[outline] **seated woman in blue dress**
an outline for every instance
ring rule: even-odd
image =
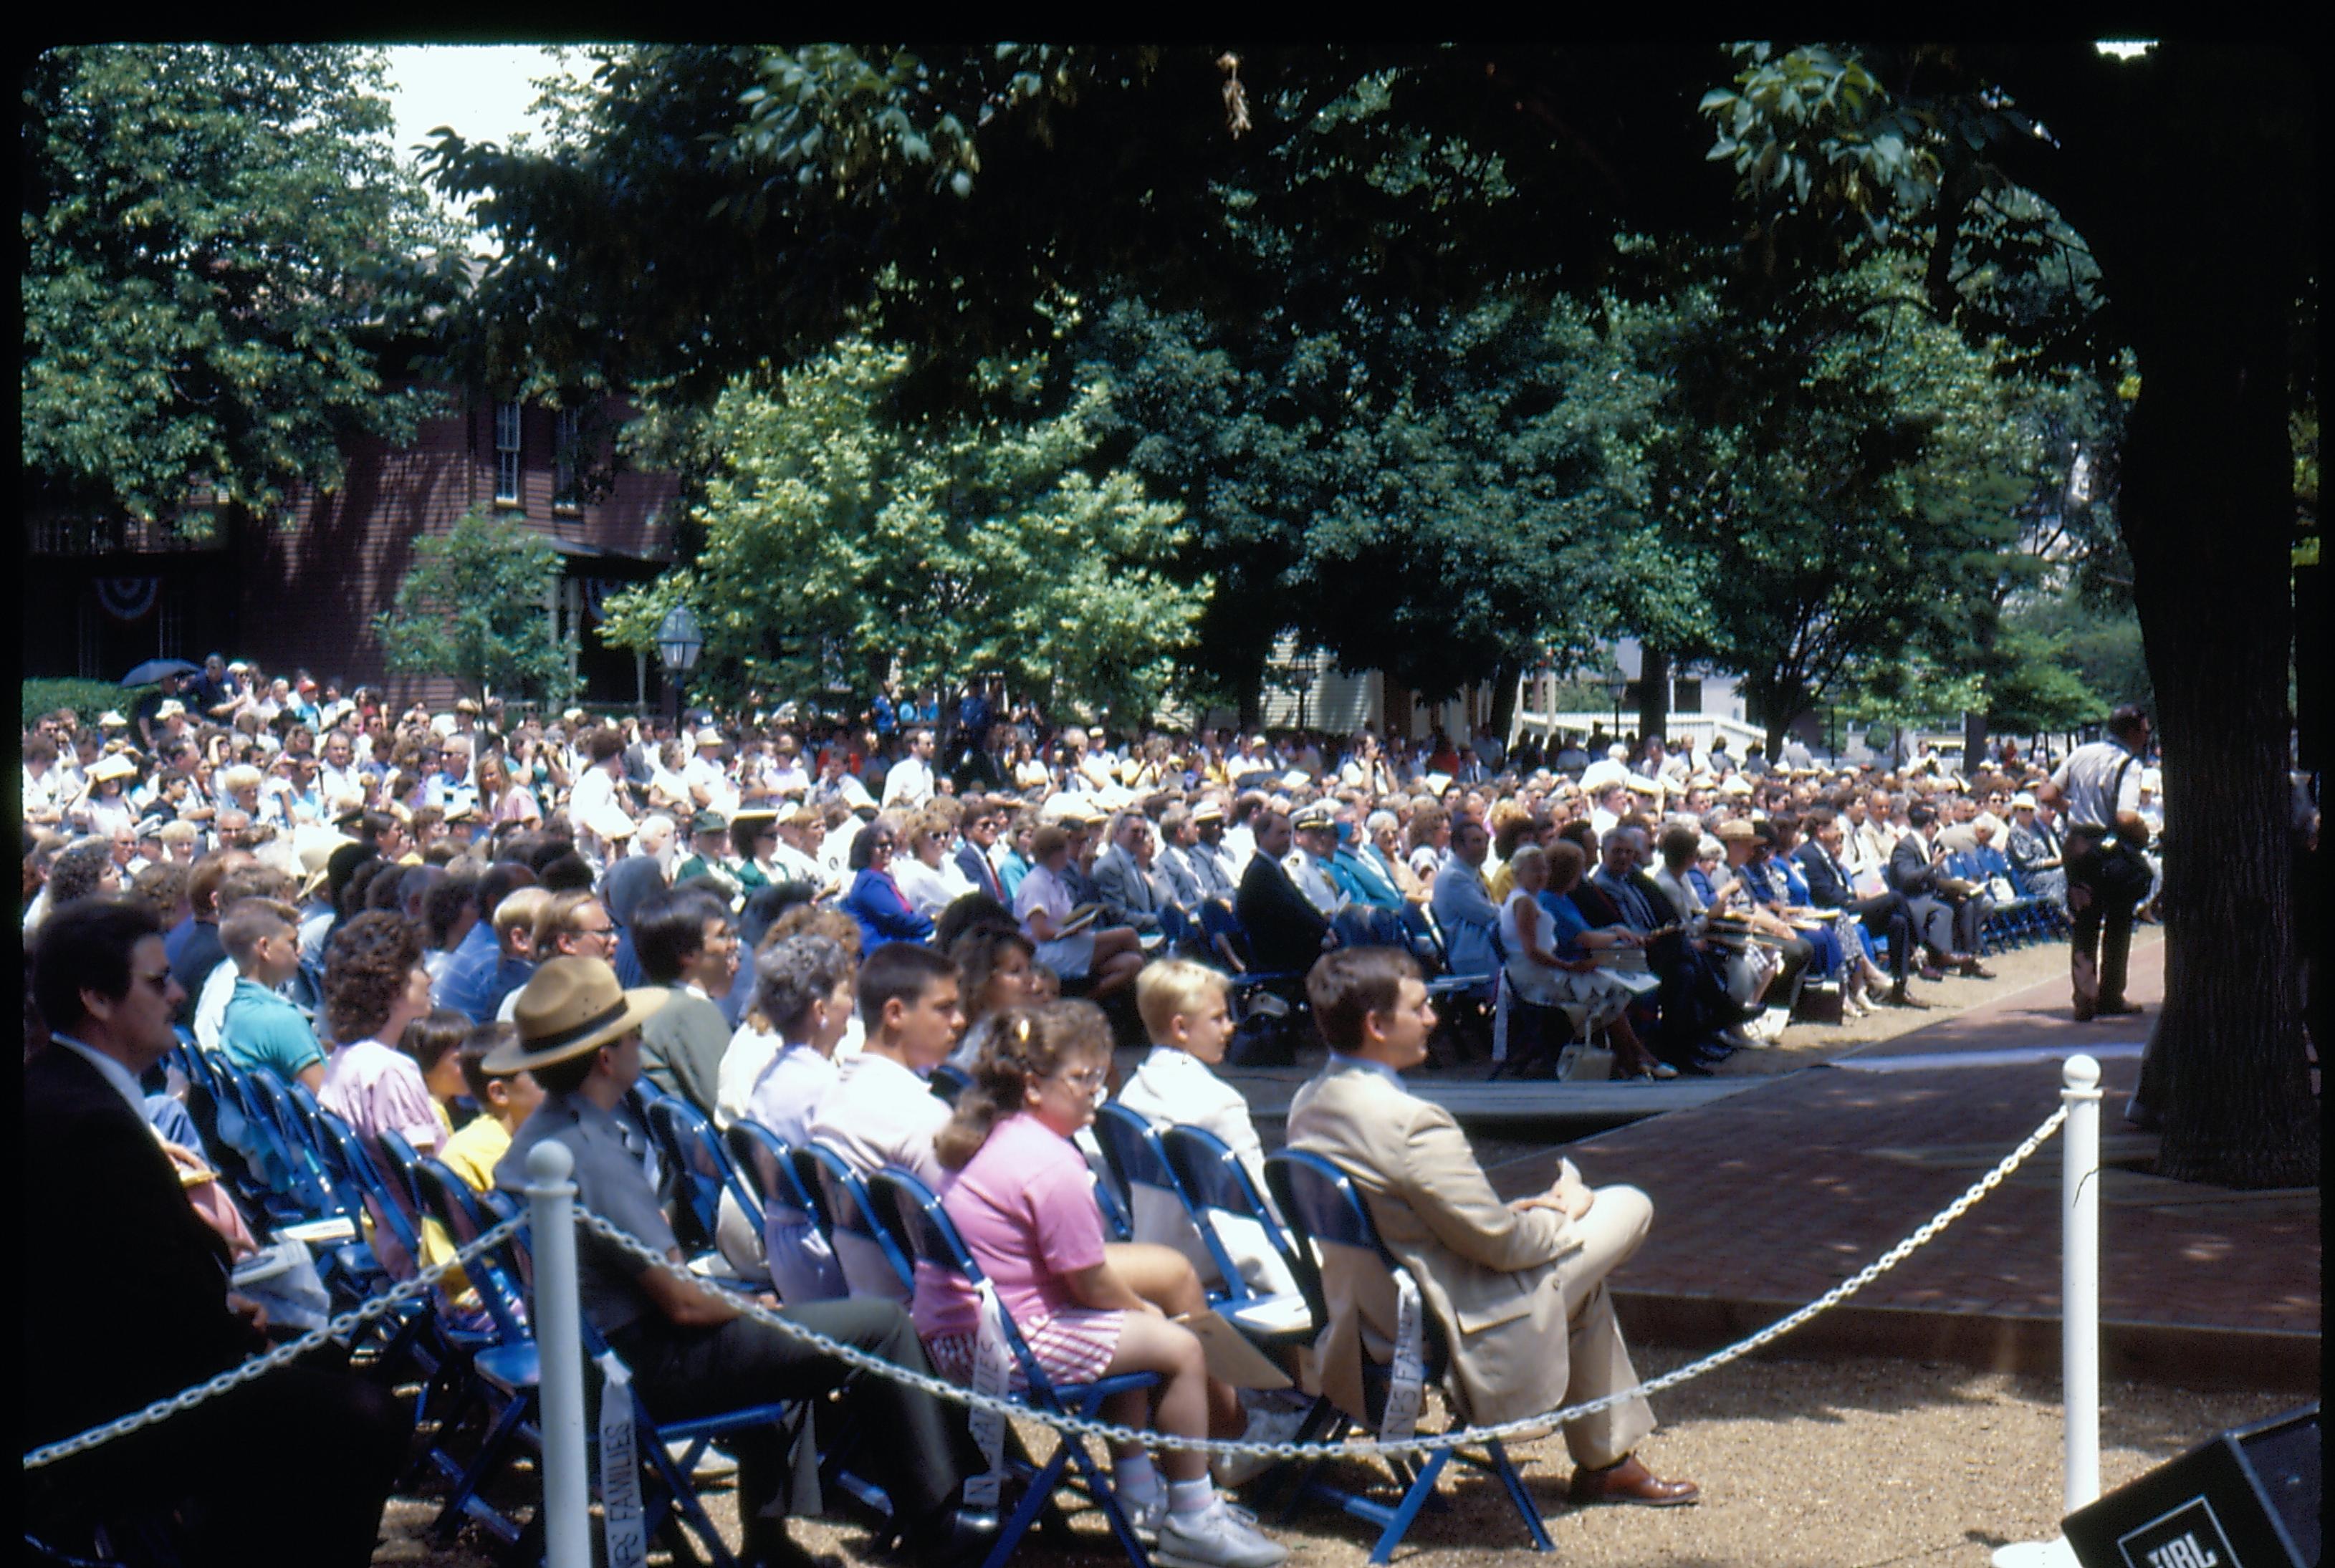
[[[888,870],[896,845],[896,819],[882,817],[860,830],[852,844],[848,864],[856,876],[841,904],[861,928],[863,955],[886,944],[897,941],[929,942],[935,929],[933,920],[916,912]]]

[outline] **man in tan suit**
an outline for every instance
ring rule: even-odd
[[[1348,1173],[1364,1195],[1382,1243],[1412,1275],[1450,1347],[1448,1388],[1470,1423],[1497,1424],[1638,1385],[1603,1280],[1642,1244],[1652,1215],[1649,1199],[1633,1186],[1586,1187],[1568,1161],[1549,1192],[1505,1205],[1497,1195],[1448,1111],[1408,1093],[1397,1074],[1422,1060],[1436,1019],[1416,962],[1397,949],[1353,948],[1325,954],[1309,974],[1308,993],[1317,1025],[1332,1052],[1327,1067],[1293,1099],[1287,1121],[1289,1147],[1326,1157]],[[1323,1393],[1362,1419],[1361,1358],[1390,1359],[1397,1319],[1397,1292],[1383,1266],[1338,1247],[1322,1260],[1330,1322],[1317,1348]],[[1675,1506],[1698,1500],[1693,1482],[1659,1479],[1632,1452],[1656,1425],[1642,1396],[1565,1425],[1566,1443],[1576,1466],[1570,1500]]]

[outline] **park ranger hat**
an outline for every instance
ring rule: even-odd
[[[696,812],[690,822],[692,834],[716,833],[726,832],[730,825],[728,818],[717,809],[707,808]]]
[[[513,1016],[518,1036],[490,1050],[481,1066],[489,1076],[504,1076],[569,1060],[624,1038],[664,1006],[672,993],[662,988],[624,989],[606,963],[594,956],[553,957],[538,968],[518,997]]]

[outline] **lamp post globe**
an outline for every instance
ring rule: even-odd
[[[664,667],[668,673],[684,676],[693,670],[702,650],[703,639],[694,613],[687,605],[676,605],[661,621],[655,640]]]
[[[660,624],[655,641],[665,676],[664,707],[668,720],[678,719],[680,690],[702,653],[704,640],[693,611],[685,604],[672,607]]]

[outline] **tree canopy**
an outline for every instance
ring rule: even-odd
[[[1149,498],[1139,479],[1122,470],[1089,471],[1107,392],[1090,385],[1063,411],[926,422],[904,413],[899,399],[911,361],[903,349],[857,335],[779,374],[769,389],[741,377],[718,397],[700,440],[717,458],[693,516],[703,537],[693,561],[647,587],[611,599],[603,634],[618,645],[646,649],[673,603],[691,604],[705,634],[698,684],[718,691],[833,692],[864,697],[893,675],[919,690],[990,674],[1128,719],[1148,713],[1178,684],[1176,654],[1187,645],[1209,583],[1177,581],[1166,567],[1187,537],[1176,506]],[[992,367],[993,390],[1003,392],[1012,367]]]
[[[492,691],[531,696],[556,706],[566,702],[574,690],[573,644],[556,636],[548,609],[561,573],[559,552],[545,536],[518,522],[474,509],[459,519],[448,534],[416,540],[413,564],[398,585],[395,611],[377,616],[373,626],[394,673],[448,676],[481,699]]]
[[[385,134],[391,123],[378,53],[343,47],[172,45],[59,47],[34,61],[24,84],[22,462],[38,504],[170,518],[193,498],[270,510],[296,483],[335,480],[352,435],[410,440],[424,403],[420,394],[384,386],[382,351],[452,290],[427,258],[451,240],[418,183],[400,171]]]

